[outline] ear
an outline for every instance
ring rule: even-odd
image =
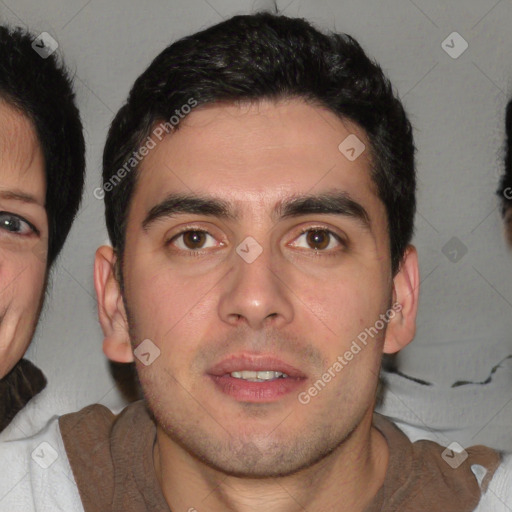
[[[119,283],[115,274],[116,255],[112,247],[102,246],[96,250],[94,269],[94,282],[97,296],[99,320],[104,334],[103,351],[111,361],[126,363],[134,361],[130,340],[128,322]]]
[[[413,340],[416,330],[416,318],[418,306],[419,290],[420,281],[419,278],[419,269],[417,252],[414,246],[409,245],[406,250],[399,270],[393,280],[393,304],[392,309],[396,313],[389,321],[386,332],[383,349],[384,353],[391,354],[399,351]]]

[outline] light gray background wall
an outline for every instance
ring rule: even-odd
[[[324,28],[347,32],[356,37],[366,50],[380,62],[402,98],[414,126],[418,150],[419,202],[415,243],[418,247],[423,281],[417,338],[400,356],[401,371],[446,387],[457,380],[484,380],[493,365],[512,352],[512,256],[505,246],[495,190],[501,170],[503,135],[503,116],[507,96],[512,93],[512,0],[459,0],[450,2],[410,0],[319,0],[282,0],[277,3],[283,14],[305,17]],[[37,34],[45,30],[58,41],[61,54],[75,74],[75,84],[85,127],[88,173],[84,203],[63,254],[56,267],[50,296],[37,335],[27,355],[47,373],[49,385],[38,400],[32,420],[35,426],[51,413],[61,414],[97,401],[115,409],[123,406],[101,350],[102,335],[97,323],[92,274],[94,250],[106,239],[102,203],[91,194],[100,183],[101,152],[109,124],[126,97],[132,83],[159,51],[178,38],[235,14],[249,12],[269,4],[250,0],[178,0],[124,1],[76,0],[58,1],[0,0],[0,21],[29,28]],[[455,30],[469,43],[466,51],[455,60],[442,49],[442,42]],[[456,263],[443,254],[443,247],[455,236],[468,250]],[[512,384],[510,396],[503,396],[501,408],[505,408],[512,397]],[[23,433],[31,428],[20,423],[17,427]]]

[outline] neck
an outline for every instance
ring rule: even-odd
[[[209,466],[192,456],[158,427],[154,455],[156,473],[165,498],[171,510],[178,511],[208,510],[212,512],[253,512],[258,509],[273,512],[293,512],[300,511],[317,512],[334,509],[353,512],[362,511],[371,503],[384,481],[389,457],[387,443],[381,434],[371,425],[372,415],[370,410],[357,428],[332,452],[313,465],[294,474],[281,477],[251,479],[228,475]]]

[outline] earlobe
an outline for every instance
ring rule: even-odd
[[[393,280],[393,309],[396,313],[390,320],[387,327],[383,350],[384,353],[391,354],[399,351],[412,341],[414,337],[416,329],[416,318],[418,306],[419,292],[419,269],[417,252],[414,246],[410,245],[406,250],[399,270]]]
[[[130,341],[128,321],[118,280],[115,274],[116,255],[112,247],[102,246],[96,251],[94,269],[94,280],[98,304],[98,316],[104,334],[103,349],[106,356],[113,361],[126,363],[134,360]]]

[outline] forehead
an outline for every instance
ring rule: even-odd
[[[139,177],[134,200],[139,203],[157,201],[172,191],[222,196],[231,201],[245,204],[268,203],[268,208],[288,193],[315,193],[334,188],[345,190],[354,196],[371,195],[378,200],[370,175],[371,161],[368,141],[363,130],[326,109],[298,99],[291,99],[284,101],[272,102],[268,101],[248,104],[215,104],[197,108],[181,122],[177,131],[167,136],[152,149],[139,166]],[[356,150],[365,149],[357,158],[351,161],[344,152],[344,143],[347,139],[357,145]]]
[[[22,147],[31,142],[37,142],[34,129],[30,120],[18,110],[0,97],[0,120],[1,124],[0,135],[0,148],[4,151],[13,145]]]
[[[0,178],[2,186],[6,180],[10,182],[23,182],[26,188],[29,179],[39,184],[44,181],[43,157],[35,130],[31,121],[24,115],[0,98],[0,159],[2,163],[0,170]]]

